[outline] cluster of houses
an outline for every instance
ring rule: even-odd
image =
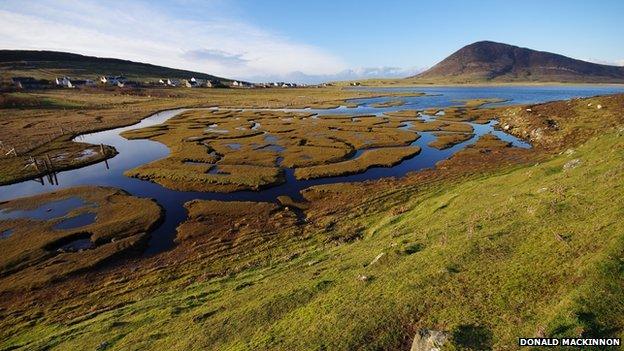
[[[164,79],[160,79],[158,82],[159,85],[175,87],[186,87],[190,88],[197,87],[212,88],[217,84],[207,79],[200,79],[193,77],[189,79],[180,79],[182,80],[168,78]]]
[[[127,86],[138,87],[152,87],[156,86],[171,87],[204,88],[222,87],[243,88],[288,88],[305,87],[308,85],[283,82],[251,83],[239,81],[232,81],[227,84],[220,82],[207,79],[191,77],[190,79],[182,79],[166,78],[160,79],[156,82],[140,82],[130,81],[122,75],[117,76],[100,76],[97,80],[85,79],[76,79],[68,77],[58,77],[53,81],[41,80],[30,77],[13,77],[12,82],[13,86],[18,89],[43,89],[56,87],[67,88],[74,88],[104,86],[121,87]],[[332,84],[322,84],[322,86],[327,86]]]

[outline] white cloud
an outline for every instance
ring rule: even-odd
[[[613,61],[605,60],[591,58],[589,59],[584,59],[584,61],[600,64],[606,65],[617,66],[624,66],[624,59],[614,60]]]
[[[283,81],[303,83],[316,83],[334,81],[356,80],[380,78],[403,78],[417,74],[425,70],[422,68],[410,68],[406,69],[397,67],[364,67],[362,68],[348,69],[332,74],[307,74],[300,72],[291,72],[281,75],[264,75],[252,77],[252,81]]]
[[[5,1],[0,4],[0,47],[10,49],[42,49],[73,52],[89,55],[120,58],[204,72],[231,78],[244,79],[261,76],[286,76],[295,72],[301,72],[305,75],[331,75],[344,70],[347,66],[340,58],[317,47],[300,43],[232,18],[222,18],[219,13],[208,13],[199,20],[183,19],[138,2],[107,2],[60,0],[43,0],[35,2]]]

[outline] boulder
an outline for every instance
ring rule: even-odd
[[[441,351],[444,344],[449,340],[451,335],[447,332],[435,330],[421,329],[416,334],[413,341],[410,351]]]

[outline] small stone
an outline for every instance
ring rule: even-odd
[[[592,103],[588,103],[588,105],[586,106],[591,107],[592,105]]]
[[[368,276],[360,274],[357,279],[364,282],[368,281],[370,278]]]
[[[379,259],[380,259],[386,254],[384,253],[383,252],[378,255],[371,261],[369,265],[372,265],[379,261]]]
[[[532,109],[531,108],[527,108],[526,111],[527,112],[532,112]]]
[[[595,107],[598,109],[602,109],[602,105],[599,104]]]
[[[574,159],[570,161],[568,161],[565,165],[564,163],[563,169],[566,170],[573,169],[579,166],[582,162],[580,159]]]
[[[107,341],[103,341],[105,342],[101,342],[96,349],[96,351],[99,351],[104,350],[109,347],[109,342]]]

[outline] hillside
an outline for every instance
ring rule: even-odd
[[[604,65],[587,62],[552,53],[533,50],[516,46],[488,41],[481,41],[466,46],[457,51],[425,72],[405,79],[411,83],[459,83],[508,82],[550,82],[573,83],[624,83],[624,67]]]
[[[0,70],[3,79],[15,76],[28,76],[40,79],[53,79],[59,76],[70,76],[74,78],[93,78],[100,75],[123,75],[132,80],[143,80],[165,78],[175,78],[179,79],[192,77],[227,82],[231,80],[208,74],[171,68],[126,60],[88,56],[71,53],[51,51],[17,50],[0,50]]]

